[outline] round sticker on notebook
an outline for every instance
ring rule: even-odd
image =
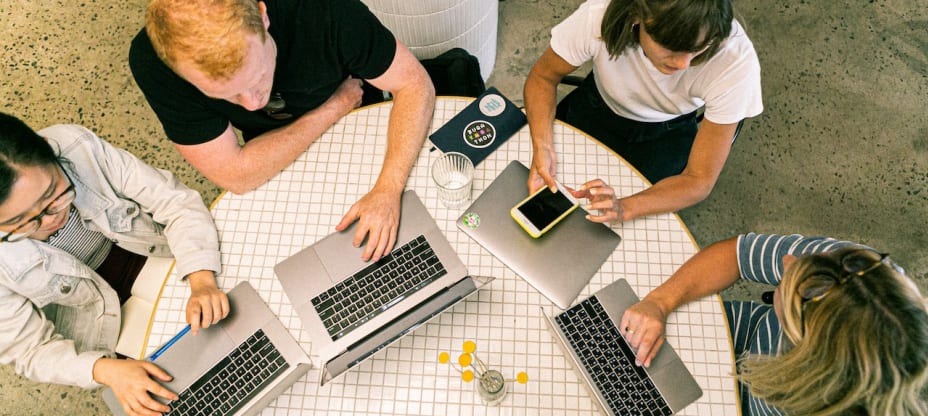
[[[505,109],[506,105],[505,100],[500,95],[494,94],[489,94],[481,98],[478,106],[481,113],[489,117],[499,116]]]
[[[466,144],[475,148],[484,148],[492,144],[496,137],[495,127],[489,122],[481,120],[470,122],[463,131],[463,138]]]
[[[475,229],[479,226],[480,222],[480,218],[478,214],[472,212],[464,215],[462,219],[462,224],[467,227],[471,229]]]

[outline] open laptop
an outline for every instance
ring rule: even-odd
[[[282,286],[313,342],[313,354],[318,354],[324,363],[321,384],[327,383],[438,314],[486,285],[493,278],[469,277],[465,266],[414,191],[408,190],[402,195],[400,221],[394,251],[375,262],[361,261],[361,248],[355,248],[352,243],[355,225],[344,231],[331,234],[277,264],[274,269]]]
[[[561,309],[565,309],[572,303],[605,261],[613,252],[621,240],[620,236],[604,225],[588,221],[585,217],[586,211],[582,209],[575,210],[550,231],[536,239],[527,234],[510,215],[510,209],[527,196],[528,169],[518,161],[512,161],[467,209],[457,221],[457,226]]]
[[[590,297],[554,316],[545,313],[547,326],[569,360],[576,369],[597,405],[608,415],[646,414],[651,415],[672,415],[702,396],[702,390],[668,342],[664,342],[648,368],[636,366],[633,352],[620,333],[618,326],[626,309],[639,301],[627,280],[621,279],[600,290]]]
[[[173,380],[163,385],[180,396],[179,400],[168,403],[172,409],[168,415],[202,414],[215,415],[255,415],[299,379],[311,368],[310,360],[288,330],[271,311],[248,282],[241,282],[229,292],[230,314],[217,324],[201,330],[196,336],[182,333],[157,352],[158,356],[148,358],[173,376]],[[108,387],[103,395],[105,402],[114,415],[124,415],[123,408]]]

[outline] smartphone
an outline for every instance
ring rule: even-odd
[[[556,192],[551,192],[547,186],[543,187],[522,201],[510,210],[511,215],[531,237],[537,238],[547,232],[579,206],[579,202],[565,189],[558,183]]]

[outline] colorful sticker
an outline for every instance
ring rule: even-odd
[[[496,137],[496,131],[493,125],[486,121],[479,120],[471,122],[467,125],[463,132],[463,138],[466,144],[475,148],[484,148],[492,144]]]
[[[471,229],[476,229],[480,224],[480,218],[478,214],[472,212],[464,215],[462,219],[462,224]]]

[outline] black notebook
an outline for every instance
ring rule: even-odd
[[[476,166],[492,152],[507,140],[527,123],[525,114],[495,88],[491,87],[429,137],[432,143],[443,152],[458,152],[467,155]]]

